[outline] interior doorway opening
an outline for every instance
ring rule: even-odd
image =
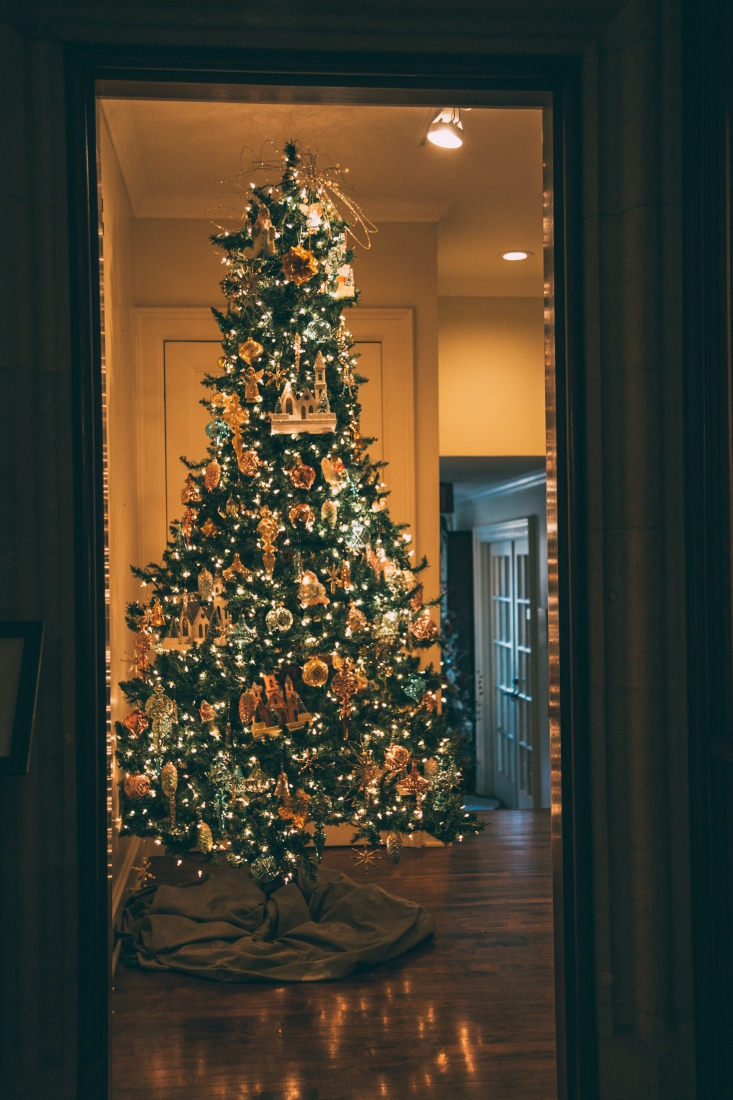
[[[126,568],[159,556],[180,495],[178,455],[195,457],[207,420],[194,395],[201,376],[216,358],[218,342],[208,306],[217,304],[218,273],[208,244],[212,207],[221,215],[222,196],[198,192],[212,134],[237,162],[244,141],[230,137],[256,125],[258,137],[289,127],[349,165],[361,203],[380,228],[375,251],[354,261],[355,280],[365,286],[361,304],[349,318],[366,376],[363,434],[379,438],[377,460],[389,461],[390,508],[414,530],[416,558],[425,552],[434,564],[426,579],[427,596],[440,595],[441,529],[438,485],[447,478],[440,440],[440,309],[459,316],[465,298],[473,314],[486,300],[543,302],[542,225],[543,112],[472,108],[475,147],[523,175],[530,139],[512,159],[505,146],[480,140],[481,127],[493,125],[505,143],[532,131],[535,237],[505,216],[501,221],[502,243],[495,245],[497,218],[490,208],[476,210],[474,188],[499,205],[509,200],[499,186],[492,191],[478,167],[465,169],[460,185],[475,206],[470,219],[454,194],[421,193],[410,173],[430,106],[300,107],[273,105],[102,97],[100,115],[101,182],[104,205],[104,286],[110,482],[111,672],[113,717],[123,716],[124,700],[115,692],[116,670],[131,656],[122,613],[126,600],[137,598]],[[475,761],[466,792],[520,811],[549,807],[549,731],[546,662],[539,530],[528,512],[521,531],[480,522],[471,526],[475,637],[458,630],[459,652],[473,647],[476,709],[471,720]],[[432,1024],[431,1069],[407,1060],[393,1071],[377,1056],[370,1088],[395,1097],[412,1081],[427,1095],[448,1096],[444,1065],[456,1073],[457,1059],[467,1082],[485,1082],[492,1021],[448,1010],[439,1019],[394,1012],[391,1023],[418,1020],[421,1034]],[[152,850],[121,840],[113,831],[113,919],[119,919],[141,857],[153,858],[160,882],[199,875],[194,865],[177,872]],[[125,1060],[139,1041],[130,1005],[143,988],[133,984],[141,975],[117,973],[118,1016],[125,1019],[118,1037],[118,1096],[125,1096]],[[539,818],[507,818],[493,830],[499,840],[491,853],[501,867],[501,831],[511,846],[522,837],[548,860],[549,821]],[[431,957],[423,955],[414,975],[403,968],[380,976],[387,996],[416,997]],[[455,432],[474,430],[480,400],[465,382],[458,411],[453,388],[445,404]],[[420,895],[431,857],[449,883],[454,853],[448,850],[415,852],[413,889]],[[554,1086],[554,1043],[544,1036],[533,1096],[546,1100]],[[377,156],[380,134],[399,143],[400,126],[415,129],[414,141],[403,157]],[[208,986],[194,1015],[220,1019],[226,1031],[233,1017]],[[477,232],[489,238],[479,274],[461,262],[461,249],[476,247]],[[290,1066],[289,1095],[307,1097],[314,1082]],[[521,244],[530,263],[520,276],[501,255]],[[549,866],[532,881],[550,914]],[[546,1006],[552,966],[551,958],[533,995]],[[365,193],[356,172],[372,160],[370,183],[383,193]],[[550,948],[551,928],[545,921],[530,949]],[[213,1047],[199,1034],[196,1047],[211,1071]],[[358,1029],[376,1008],[376,1001],[352,1016],[350,1026]],[[543,319],[540,309],[539,379],[544,388]],[[185,148],[196,171],[186,173],[175,159]],[[409,886],[390,870],[388,888],[397,893]],[[334,835],[333,865],[349,866]],[[442,1042],[440,1031],[454,1027],[458,1046]],[[433,179],[447,192],[443,165],[436,163]],[[466,463],[474,452],[453,450],[449,457]],[[369,1041],[384,1052],[386,1036],[373,1033]],[[204,1080],[191,1084],[190,1097],[203,1096]],[[207,164],[214,193],[222,180]],[[501,953],[499,922],[491,943]],[[252,1079],[244,1095],[257,1095],[258,1082]],[[290,989],[287,1002],[294,1008],[298,994]],[[325,989],[327,1004],[339,991]]]

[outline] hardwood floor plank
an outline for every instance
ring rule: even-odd
[[[435,938],[401,957],[339,982],[247,985],[211,983],[177,974],[118,969],[114,985],[114,1100],[371,1100],[415,1097],[436,1100],[556,1100],[553,953],[549,813],[542,811],[501,811],[486,815],[487,831],[448,849],[406,849],[397,868],[384,859],[371,868],[355,867],[349,850],[327,849],[324,862],[359,882],[375,882],[390,893],[421,903],[433,914],[437,927]],[[156,883],[194,881],[199,870],[194,861],[153,860]]]

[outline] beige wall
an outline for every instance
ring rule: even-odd
[[[545,399],[543,325],[543,300],[538,298],[441,297],[439,301],[440,454],[455,456],[542,455],[545,451]]]
[[[135,266],[133,213],[103,115],[100,124],[104,234],[103,238],[105,343],[109,488],[109,515],[111,702],[112,721],[122,720],[128,708],[117,682],[129,676],[127,657],[132,651],[132,638],[124,619],[126,603],[139,597],[140,586],[130,573],[130,564],[140,563],[136,432],[137,428],[134,275]],[[119,840],[113,828],[113,867],[116,876],[123,864],[130,844],[129,838]],[[116,768],[114,769],[113,816],[117,816]]]

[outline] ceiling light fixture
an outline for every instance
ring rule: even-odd
[[[457,148],[463,145],[463,126],[461,121],[459,108],[442,108],[434,118],[428,129],[427,138],[433,144],[442,148]]]
[[[528,258],[533,254],[529,252],[517,250],[515,251],[509,251],[502,254],[502,259],[509,261],[520,261]]]

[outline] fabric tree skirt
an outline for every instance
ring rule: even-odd
[[[434,919],[419,905],[390,895],[376,885],[357,885],[340,872],[320,866],[315,882],[305,879],[275,888],[260,887],[248,871],[231,868],[188,885],[151,887],[133,895],[122,917],[123,955],[124,963],[150,970],[173,970],[214,981],[235,982],[266,980],[277,982],[343,979],[358,968],[374,965],[402,954],[435,932]]]

